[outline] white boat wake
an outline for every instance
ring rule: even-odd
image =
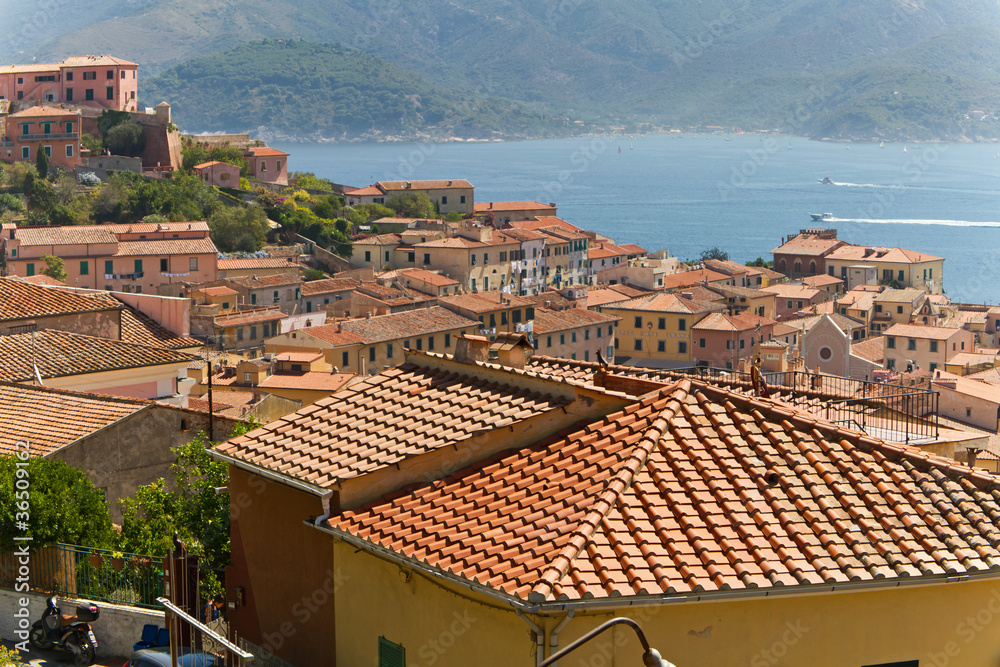
[[[868,188],[902,189],[906,189],[907,186],[900,184],[883,184],[861,183],[834,182],[831,184],[838,186]]]
[[[830,218],[822,221],[825,222],[851,222],[871,224],[900,224],[933,225],[960,227],[987,227],[1000,228],[1000,222],[981,221],[947,220],[923,219],[881,219],[859,218]]]

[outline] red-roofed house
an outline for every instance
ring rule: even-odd
[[[103,109],[137,111],[137,64],[116,57],[88,55],[69,57],[58,63],[0,66],[0,99],[34,101],[53,103],[65,102]]]
[[[739,368],[742,359],[752,359],[755,354],[755,344],[770,340],[774,321],[751,313],[744,313],[737,315],[729,315],[722,313],[711,313],[692,326],[691,333],[693,352],[692,357],[696,365],[730,369]]]
[[[244,148],[244,157],[249,165],[249,178],[259,181],[284,186],[288,186],[288,172],[287,161],[289,153],[265,146],[248,146]]]
[[[519,369],[413,354],[402,365],[351,386],[291,416],[215,447],[211,455],[228,463],[233,565],[226,573],[227,598],[238,602],[227,614],[232,632],[295,665],[429,664],[442,667],[536,665],[612,618],[626,616],[638,624],[650,644],[679,665],[990,665],[1000,644],[986,628],[1000,606],[1000,548],[992,516],[1000,515],[1000,479],[981,470],[837,425],[778,400],[764,399],[708,382],[622,375],[628,370],[566,361],[586,374],[582,381],[547,374],[533,364]],[[597,636],[561,662],[567,665],[641,665],[643,649],[631,629]]]
[[[837,240],[837,229],[806,229],[797,234],[792,234],[777,248],[772,250],[774,270],[793,278],[798,278],[827,272],[825,258],[836,249],[847,244],[843,241]]]
[[[557,208],[554,203],[546,204],[534,201],[510,201],[506,202],[482,202],[474,205],[474,214],[483,221],[491,221],[495,226],[500,227],[512,221],[527,220],[540,216],[557,216]]]
[[[81,112],[64,109],[44,106],[30,108],[8,115],[4,119],[3,134],[0,138],[0,157],[7,162],[29,161],[34,165],[39,150],[44,150],[50,160],[50,166],[58,166],[71,171],[81,164],[80,151]]]
[[[238,166],[218,161],[210,161],[193,166],[193,172],[207,184],[215,187],[240,188],[240,169]]]
[[[70,226],[64,227],[19,227],[5,231],[0,238],[0,246],[7,256],[7,274],[30,277],[42,272],[45,266],[41,258],[47,253],[64,259],[68,286],[113,291],[154,294],[161,285],[179,282],[201,283],[216,280],[217,250],[209,237],[209,229],[205,222],[192,222]]]

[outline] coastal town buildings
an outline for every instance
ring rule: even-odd
[[[224,443],[211,453],[230,467],[230,498],[253,497],[253,510],[232,513],[233,565],[226,574],[227,598],[243,600],[228,613],[231,626],[244,640],[293,664],[411,662],[447,627],[449,650],[429,653],[439,665],[465,665],[473,654],[480,664],[508,665],[514,651],[535,664],[613,617],[625,615],[639,622],[651,645],[669,648],[669,658],[679,664],[748,664],[783,636],[782,654],[809,664],[913,664],[955,640],[954,628],[988,600],[998,575],[989,523],[976,518],[998,512],[995,478],[980,470],[833,423],[790,402],[761,398],[739,387],[546,357],[507,367],[489,361],[490,342],[467,339],[455,358],[411,352],[400,367],[387,370],[275,424]],[[585,663],[641,664],[639,644],[630,632],[619,641],[588,642],[573,657]],[[294,627],[310,641],[295,641],[281,631],[289,606],[327,585],[336,593]],[[996,646],[984,633],[974,634],[961,651],[973,663],[988,662]],[[805,387],[803,406],[824,396]],[[742,527],[762,525],[770,540]],[[845,634],[879,640],[844,642]],[[728,641],[706,641],[708,629]],[[926,622],[926,609],[935,609],[935,623]]]
[[[0,99],[54,103],[63,102],[92,107],[122,111],[137,111],[137,63],[106,55],[70,56],[59,63],[46,63],[0,66]]]
[[[172,223],[147,223],[54,227],[24,227],[4,226],[0,235],[0,248],[6,257],[6,275],[29,277],[39,274],[47,267],[42,256],[51,255],[63,259],[68,276],[65,282],[71,286],[101,290],[155,294],[161,285],[182,281],[200,283],[215,280],[217,276],[217,250],[209,237],[208,225],[203,221]]]

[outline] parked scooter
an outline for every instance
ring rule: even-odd
[[[47,601],[47,606],[40,619],[33,624],[29,636],[29,641],[33,647],[44,650],[55,649],[71,653],[76,666],[87,667],[95,663],[98,643],[89,623],[99,618],[100,610],[96,604],[84,603],[77,606],[75,615],[61,614],[56,597],[52,596]]]

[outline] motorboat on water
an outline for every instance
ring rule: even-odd
[[[833,218],[833,214],[829,212],[817,214],[813,213],[809,214],[813,221],[818,221],[829,220]]]
[[[825,176],[824,178],[818,180],[819,183],[829,185],[829,184],[833,184],[835,183],[829,176]]]

